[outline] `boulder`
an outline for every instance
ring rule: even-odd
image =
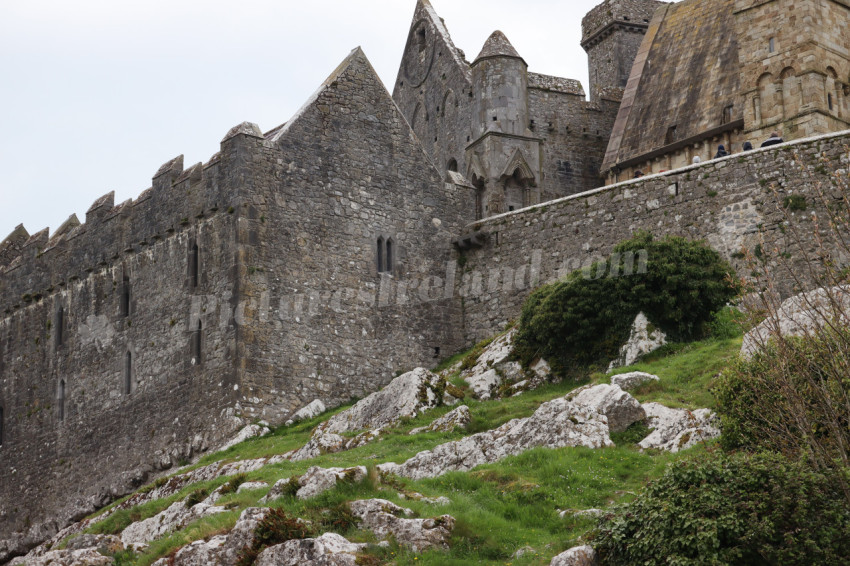
[[[319,537],[313,538],[293,540],[263,550],[254,562],[255,566],[356,566],[356,555],[369,545],[352,543],[340,535],[333,533],[325,533]]]
[[[544,359],[540,359],[535,363],[531,365],[530,369],[539,380],[546,380],[550,378],[551,372],[551,367],[549,363]]]
[[[691,447],[702,441],[707,440],[721,436],[716,417],[709,409],[701,409],[693,411],[685,409],[672,409],[656,403],[646,403],[642,405],[647,415],[647,421],[650,428],[654,428],[653,432],[641,441],[638,445],[643,449],[655,449],[666,450],[674,453]]]
[[[398,506],[386,500],[377,499],[353,501],[349,504],[352,514],[359,519],[363,527],[371,531],[379,538],[384,539],[392,535],[400,545],[410,548],[416,552],[432,548],[447,550],[454,525],[454,518],[448,515],[429,519],[413,519],[404,517],[411,515],[413,511]]]
[[[262,508],[247,508],[241,514],[236,524],[229,534],[214,536],[208,540],[202,540],[196,541],[184,547],[177,552],[172,566],[199,566],[226,565],[235,564],[243,548],[251,544],[253,540],[255,531],[269,510]]]
[[[608,371],[621,367],[632,365],[641,357],[656,350],[666,344],[666,335],[659,329],[654,327],[642,312],[637,315],[632,325],[629,338],[625,344],[620,348],[619,356],[609,364]]]
[[[317,399],[306,406],[300,409],[295,413],[291,417],[285,424],[289,426],[300,421],[312,419],[322,414],[327,410],[325,405],[321,400]]]
[[[323,468],[315,466],[308,469],[297,481],[300,487],[296,493],[296,497],[300,499],[306,499],[314,497],[324,492],[334,488],[339,482],[349,482],[353,483],[362,481],[366,478],[367,472],[365,466],[359,466],[348,468]]]
[[[300,461],[313,458],[324,453],[333,453],[361,446],[377,438],[385,427],[397,424],[404,418],[412,418],[425,411],[438,405],[442,400],[439,396],[442,392],[441,378],[426,369],[418,368],[395,379],[380,391],[372,394],[360,401],[350,408],[335,415],[317,427],[308,443],[300,449],[285,456],[292,461]],[[362,430],[367,431],[352,439],[346,439],[341,434]]]
[[[473,393],[474,397],[481,400],[487,400],[491,398],[493,390],[501,384],[502,380],[502,376],[498,373],[496,369],[490,369],[483,372],[468,375],[465,379]]]
[[[592,448],[612,446],[606,417],[589,407],[577,405],[562,397],[542,404],[531,417],[512,420],[496,429],[472,435],[419,453],[401,464],[389,463],[379,465],[378,469],[384,473],[392,473],[413,479],[433,478],[450,471],[468,471],[482,464],[496,462],[510,456],[520,454],[535,447],[560,448],[570,446],[584,446]]]
[[[777,310],[776,316],[768,318],[745,335],[741,351],[742,356],[748,359],[774,336],[801,336],[813,334],[835,319],[844,325],[850,324],[850,286],[837,286],[829,288],[821,288],[794,296],[784,301]]]
[[[493,391],[501,384],[506,375],[511,375],[506,379],[516,379],[521,373],[521,366],[513,362],[506,362],[513,350],[513,343],[516,333],[515,329],[502,336],[497,338],[485,348],[473,367],[463,372],[461,376],[469,385],[475,397],[483,400],[490,399]]]
[[[570,394],[567,398],[577,405],[591,408],[607,417],[610,432],[616,433],[625,431],[632,424],[645,419],[647,414],[636,399],[616,385],[601,384],[591,387],[582,388]]]
[[[447,413],[443,416],[435,420],[429,425],[425,427],[421,427],[411,430],[409,434],[413,435],[425,432],[450,432],[457,428],[465,429],[471,421],[471,416],[469,409],[465,404]]]
[[[550,563],[550,566],[597,566],[597,561],[596,553],[593,548],[589,546],[581,546],[572,548],[554,557]]]
[[[253,424],[247,426],[240,430],[240,432],[229,441],[220,447],[218,450],[223,451],[252,438],[262,437],[270,433],[270,429],[268,427],[257,424]]]
[[[268,483],[260,481],[255,482],[247,482],[240,484],[237,490],[237,493],[241,493],[246,491],[257,490],[263,489],[268,487]]]
[[[78,550],[64,550],[50,551],[39,557],[29,558],[25,561],[13,560],[12,564],[18,566],[108,566],[114,565],[114,559],[103,555],[93,548],[89,548]]]
[[[637,371],[615,375],[611,377],[611,384],[618,386],[625,391],[630,391],[650,381],[660,381],[660,377],[648,373]]]

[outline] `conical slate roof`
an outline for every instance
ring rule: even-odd
[[[480,54],[476,57],[475,61],[492,57],[509,57],[522,59],[516,50],[507,38],[501,31],[497,30],[492,33],[485,43]]]

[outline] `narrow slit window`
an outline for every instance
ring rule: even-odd
[[[833,97],[831,93],[828,93],[828,107],[831,112],[833,109]]]
[[[391,238],[386,241],[386,260],[385,271],[391,273],[393,269],[394,255],[393,242]]]
[[[426,31],[424,27],[417,30],[416,36],[417,34],[417,43],[419,54],[425,51],[427,46],[426,35]]]
[[[668,128],[665,138],[665,144],[669,144],[673,143],[676,139],[676,134],[677,126],[673,125]]]
[[[775,51],[775,38],[771,37],[769,40],[769,46],[768,44],[769,49],[769,53],[774,53]]]
[[[194,289],[199,286],[199,248],[196,242],[194,243],[190,252],[189,261],[189,274],[191,287]]]
[[[377,267],[377,272],[381,274],[384,270],[385,263],[384,262],[384,239],[380,236],[377,241],[377,261],[376,259]]]
[[[60,306],[56,313],[55,322],[56,329],[55,330],[55,343],[58,348],[64,344],[64,308]]]
[[[191,345],[192,363],[194,365],[198,365],[201,363],[202,355],[202,322],[199,320],[196,328],[192,335]]]
[[[66,389],[66,385],[64,380],[60,380],[58,388],[57,396],[58,414],[59,421],[61,422],[65,420],[65,407]]]
[[[125,395],[129,395],[132,391],[132,353],[128,351],[125,356],[124,365],[124,380],[123,386]]]
[[[122,280],[120,302],[120,315],[127,318],[130,314],[130,305],[131,293],[129,276],[124,275]]]

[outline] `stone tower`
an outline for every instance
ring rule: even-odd
[[[665,3],[652,0],[606,0],[588,13],[582,20],[582,46],[588,54],[590,82],[590,100],[597,103],[601,98],[620,101],[627,83],[632,66],[655,10]]]
[[[788,140],[850,128],[850,105],[848,101],[850,74],[850,38],[845,30],[850,18],[850,9],[846,2],[806,0],[738,0],[734,7],[735,26],[738,38],[741,88],[744,93],[744,118],[748,138],[758,140],[766,137],[774,130],[778,131]]]
[[[473,140],[466,150],[466,160],[472,172],[471,180],[477,190],[476,213],[479,218],[518,209],[538,202],[539,196],[537,189],[540,180],[541,140],[529,130],[528,78],[527,65],[502,32],[496,31],[489,37],[480,53],[471,66],[474,97],[473,102]]]

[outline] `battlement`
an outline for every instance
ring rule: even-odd
[[[0,243],[0,312],[8,313],[28,302],[93,271],[122,261],[128,256],[138,253],[158,241],[189,228],[193,224],[222,211],[234,211],[239,197],[238,192],[229,187],[222,169],[230,166],[243,136],[263,137],[256,124],[244,123],[231,129],[222,140],[222,149],[205,163],[199,162],[184,170],[184,156],[180,155],[163,164],[152,177],[152,186],[140,193],[137,198],[115,204],[115,192],[111,191],[96,199],[88,209],[83,224],[74,213],[51,234],[49,227],[30,235],[24,226],[20,225]]]
[[[599,43],[616,29],[625,29],[642,33],[648,28],[652,17],[658,6],[665,3],[652,0],[606,0],[591,10],[582,20],[582,38],[581,45],[586,50]]]

